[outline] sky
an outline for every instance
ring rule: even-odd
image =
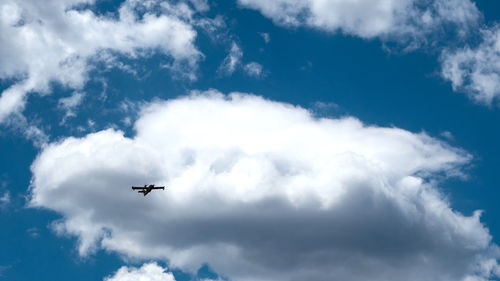
[[[500,122],[500,6],[492,0],[227,0],[66,0],[34,1],[4,0],[0,4],[0,269],[0,280],[52,280],[257,281],[278,280],[448,280],[475,281],[500,280],[500,209],[498,205]],[[144,196],[133,192],[130,186],[148,184],[167,186]]]

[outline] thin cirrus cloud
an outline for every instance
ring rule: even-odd
[[[59,99],[58,104],[58,108],[65,112],[64,116],[61,122],[61,123],[65,123],[67,119],[76,116],[75,112],[77,107],[81,104],[85,96],[85,93],[81,92],[73,92],[71,96]]]
[[[302,108],[246,94],[234,93],[226,96],[214,90],[166,101],[155,101],[144,107],[135,125],[135,137],[125,137],[123,132],[109,129],[78,138],[71,137],[45,146],[32,165],[31,206],[53,210],[62,215],[62,219],[53,223],[55,232],[77,236],[80,255],[86,255],[100,249],[117,252],[130,258],[166,260],[170,266],[194,273],[204,264],[231,280],[404,280],[485,281],[499,273],[497,259],[500,254],[487,229],[480,221],[480,211],[468,216],[454,211],[436,186],[443,177],[463,176],[462,167],[472,159],[468,153],[422,133],[412,133],[401,129],[369,126],[352,117],[334,119],[313,117],[312,113]],[[130,190],[131,185],[145,183],[167,185],[166,189],[143,197]]]
[[[244,65],[242,64],[243,52],[240,47],[237,43],[233,41],[230,49],[227,55],[219,67],[218,71],[219,75],[230,76],[241,67],[245,74],[251,77],[258,78],[262,77],[263,73],[263,69],[262,65],[256,62],[251,62]]]
[[[220,74],[228,76],[232,75],[235,71],[241,64],[241,60],[243,56],[243,52],[237,43],[233,41],[231,45],[231,47],[228,54],[222,62],[218,70],[219,74]]]
[[[26,1],[5,0],[0,5],[0,75],[0,79],[12,79],[16,82],[0,94],[0,123],[13,113],[20,113],[25,106],[27,94],[31,92],[50,92],[50,82],[57,82],[67,87],[77,89],[83,87],[88,78],[88,72],[93,66],[90,60],[103,61],[108,64],[113,64],[114,54],[120,54],[132,58],[146,56],[153,50],[164,54],[172,59],[172,69],[177,69],[189,78],[194,79],[193,70],[201,56],[194,44],[196,33],[191,23],[179,15],[169,12],[169,6],[161,5],[159,1],[148,1],[126,0],[117,11],[117,17],[96,14],[84,5],[93,5],[94,0]],[[189,9],[184,5],[182,10],[185,16]]]

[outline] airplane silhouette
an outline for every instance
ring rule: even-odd
[[[145,196],[149,193],[154,189],[160,189],[164,190],[165,187],[163,186],[157,186],[156,188],[154,184],[150,184],[152,185],[144,185],[144,187],[140,187],[132,186],[132,190],[139,190],[138,193],[143,193],[144,197]]]

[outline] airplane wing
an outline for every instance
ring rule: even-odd
[[[136,187],[138,186],[132,186],[131,188],[134,190],[139,190],[138,193],[143,193],[144,197],[145,196],[149,193],[154,189],[163,189],[163,191],[165,187],[163,186],[156,186],[158,187],[152,186],[148,186],[144,187],[142,186]]]

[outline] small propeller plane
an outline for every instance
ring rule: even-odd
[[[144,187],[140,187],[132,186],[132,190],[139,190],[138,193],[143,193],[144,197],[145,196],[153,190],[156,189],[160,189],[164,190],[165,187],[163,186],[156,186],[153,184],[149,185],[144,185]]]

